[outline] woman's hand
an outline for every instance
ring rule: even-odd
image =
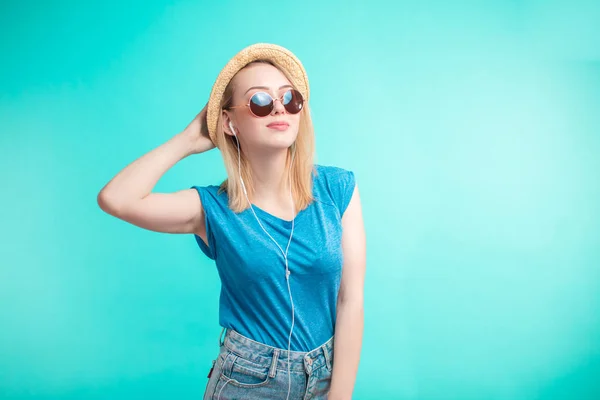
[[[190,144],[189,154],[197,154],[205,152],[216,147],[209,136],[206,119],[207,104],[195,117],[181,133],[181,134],[187,138]]]

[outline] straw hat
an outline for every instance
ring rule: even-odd
[[[263,43],[257,43],[243,49],[232,58],[228,62],[219,74],[213,86],[208,103],[207,110],[207,126],[210,138],[216,146],[216,135],[218,118],[221,112],[220,105],[226,87],[235,74],[252,61],[261,60],[268,60],[286,71],[290,77],[293,85],[302,95],[306,102],[309,98],[309,87],[308,78],[305,70],[299,59],[289,50],[278,45]]]

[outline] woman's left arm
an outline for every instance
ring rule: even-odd
[[[343,232],[342,236],[343,258],[343,265],[341,282],[337,302],[337,312],[334,339],[334,359],[331,385],[327,400],[351,400],[357,373],[362,343],[364,319],[363,308],[363,298],[366,262],[366,243],[361,204],[358,188],[356,185],[350,202],[343,216],[342,221]]]

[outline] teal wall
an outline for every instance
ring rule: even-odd
[[[3,183],[0,206],[0,399],[196,399],[201,397],[220,332],[217,322],[219,283],[214,265],[199,251],[192,236],[169,235],[145,231],[104,214],[95,203],[98,191],[119,169],[182,130],[205,103],[216,75],[231,56],[250,43],[265,41],[289,47],[304,63],[310,78],[319,163],[354,169],[361,189],[368,240],[364,346],[354,399],[598,399],[600,390],[600,3],[593,1],[512,1],[287,2],[215,1],[2,2],[0,9],[0,168]],[[165,175],[155,190],[166,191],[219,182],[225,175],[218,151],[184,159]]]

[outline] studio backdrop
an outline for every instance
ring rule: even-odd
[[[309,76],[318,163],[354,170],[361,193],[367,238],[364,339],[354,398],[430,400],[600,399],[600,10],[597,1],[306,1],[296,2],[220,1],[112,1],[4,1],[0,6],[0,175],[0,398],[13,400],[201,399],[219,339],[218,310],[220,283],[214,263],[201,253],[192,235],[169,235],[144,230],[105,214],[97,205],[96,194],[121,168],[184,129],[207,102],[211,86],[225,62],[245,46],[261,41],[289,47],[302,61]],[[155,191],[171,192],[197,185],[219,184],[226,176],[218,149],[182,160],[159,181]]]

